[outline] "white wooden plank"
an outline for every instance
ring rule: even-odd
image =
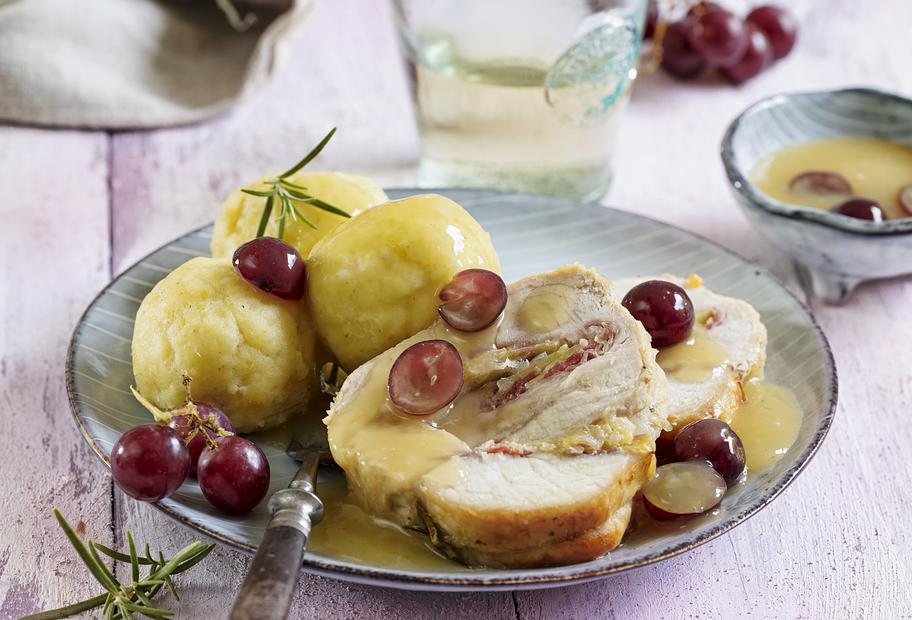
[[[111,488],[109,476],[83,440],[71,418],[65,391],[64,362],[70,333],[85,306],[109,279],[107,173],[108,141],[104,133],[51,132],[21,128],[0,128],[0,269],[0,481],[0,618],[12,618],[44,608],[61,606],[101,593],[71,548],[51,513],[55,506],[75,525],[80,522],[93,539],[111,544]]]

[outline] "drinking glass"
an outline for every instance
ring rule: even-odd
[[[612,181],[615,140],[622,113],[635,78],[647,0],[392,0],[397,28],[410,71],[421,141],[420,184],[426,186],[486,187],[574,197],[585,200],[596,200],[606,193]]]

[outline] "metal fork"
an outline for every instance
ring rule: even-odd
[[[289,487],[273,493],[267,505],[272,516],[230,614],[230,620],[280,620],[286,618],[312,526],[323,518],[323,503],[315,492],[316,474],[321,461],[331,461],[327,437],[326,428],[316,416],[304,414],[286,451],[289,456],[301,464]],[[321,383],[325,394],[334,395],[344,378],[344,372],[341,376],[336,366],[321,371]]]

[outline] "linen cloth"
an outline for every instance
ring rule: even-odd
[[[242,4],[228,0],[188,0],[167,2],[152,0],[0,0],[0,121],[64,127],[110,128],[144,128],[192,123],[223,112],[270,79],[293,30],[305,19],[313,0],[248,0]]]

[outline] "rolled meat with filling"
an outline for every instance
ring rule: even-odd
[[[449,555],[471,565],[522,567],[573,563],[593,559],[617,546],[629,522],[631,500],[646,478],[652,462],[655,438],[669,426],[665,409],[667,385],[646,331],[613,297],[610,283],[594,271],[575,265],[516,281],[508,287],[508,302],[502,319],[481,333],[458,332],[440,321],[363,365],[346,379],[326,418],[333,457],[346,473],[351,491],[369,511],[402,526],[426,532],[434,544]],[[457,399],[441,410],[423,417],[405,415],[388,400],[387,383],[390,369],[401,352],[419,341],[443,339],[455,346],[463,361],[464,385]]]

